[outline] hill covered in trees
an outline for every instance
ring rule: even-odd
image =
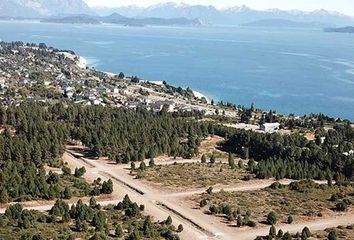
[[[336,125],[333,129],[326,130],[322,128],[316,129],[316,137],[315,141],[311,141],[299,134],[283,135],[276,133],[270,134],[266,134],[242,130],[230,130],[228,133],[228,138],[223,147],[229,151],[236,153],[244,158],[251,158],[252,171],[260,178],[271,178],[269,177],[298,179],[311,178],[318,179],[333,178],[337,181],[349,180],[353,180],[354,176],[354,156],[352,152],[354,148],[354,131],[349,122]],[[258,162],[257,166],[254,161]]]

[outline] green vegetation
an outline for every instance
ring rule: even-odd
[[[310,141],[300,134],[282,135],[277,133],[271,134],[266,134],[242,130],[228,129],[221,133],[229,136],[224,144],[225,150],[236,153],[242,157],[248,156],[258,162],[257,166],[253,169],[258,178],[266,178],[275,177],[278,179],[284,178],[299,179],[319,179],[332,178],[337,181],[354,180],[354,155],[348,154],[348,152],[354,149],[354,130],[349,123],[342,123],[334,126],[334,128],[327,131],[322,128],[316,130],[316,141]]]
[[[276,183],[270,187],[262,190],[243,192],[227,192],[223,191],[216,193],[205,193],[194,198],[195,202],[208,213],[224,216],[227,220],[232,222],[239,219],[243,220],[248,215],[247,222],[250,218],[256,222],[272,225],[279,223],[285,223],[292,224],[295,219],[300,221],[309,217],[320,217],[325,214],[334,214],[338,211],[345,211],[346,209],[336,207],[340,202],[340,205],[344,204],[348,209],[354,201],[352,194],[354,191],[354,185],[350,184],[344,185],[335,185],[331,187],[317,184],[311,181],[302,181],[300,182],[294,182],[287,186]],[[239,224],[237,220],[237,226],[242,226],[246,224]]]
[[[336,228],[329,228],[322,231],[318,231],[313,233],[312,236],[317,239],[340,240],[338,239],[354,240],[354,225],[349,225],[347,226],[339,226]]]
[[[271,239],[278,240],[290,240],[294,239],[299,240],[305,240],[310,239],[313,235],[310,231],[308,227],[306,227],[300,232],[302,233],[297,233],[293,235],[292,235],[288,232],[284,233],[280,228],[277,234],[277,232],[276,228],[273,226],[272,225],[267,236],[259,236],[254,240],[273,240]]]
[[[162,223],[153,222],[149,216],[143,216],[141,212],[142,206],[139,207],[136,203],[131,202],[128,196],[116,206],[110,206],[103,208],[95,203],[95,199],[91,198],[90,205],[83,204],[80,199],[75,205],[70,206],[62,200],[58,200],[50,211],[46,213],[25,210],[18,204],[9,207],[4,214],[0,215],[0,239],[16,240],[19,239],[29,240],[38,239],[75,239],[79,238],[84,239],[130,239],[134,240],[143,239],[159,239],[178,240],[179,238],[173,225],[171,217]],[[184,226],[179,226],[177,230],[182,231]]]
[[[170,114],[166,113],[162,114],[157,114],[142,110],[132,111],[114,108],[97,106],[91,107],[82,107],[75,105],[71,105],[67,108],[59,107],[58,117],[72,126],[71,136],[73,139],[82,141],[84,145],[89,147],[96,156],[109,156],[109,158],[118,162],[127,163],[131,161],[140,161],[147,158],[152,158],[162,154],[167,154],[171,156],[181,156],[186,158],[190,158],[197,154],[200,143],[200,139],[208,135],[213,129],[210,124],[200,123],[187,118],[175,118]]]
[[[125,162],[141,160],[147,157],[152,157],[165,153],[172,156],[182,156],[189,158],[198,153],[199,139],[207,135],[214,128],[207,124],[200,124],[190,119],[175,118],[170,114],[157,114],[141,110],[134,111],[100,106],[85,107],[78,105],[69,105],[65,107],[63,104],[47,105],[24,103],[17,107],[0,107],[0,127],[4,128],[4,132],[0,136],[0,191],[0,198],[2,202],[19,201],[42,198],[49,199],[61,197],[66,186],[71,184],[58,183],[52,181],[44,169],[45,165],[57,167],[62,166],[61,158],[68,140],[78,140],[90,148],[93,155],[100,156],[108,156],[118,162]],[[102,183],[102,189],[95,187],[92,194],[108,193],[112,191],[108,183]],[[66,189],[65,194],[67,198],[76,193],[75,189]],[[80,177],[86,172],[82,169],[77,169],[73,174]],[[69,175],[70,169],[64,166],[63,175]],[[83,192],[88,193],[87,187],[83,187]]]
[[[145,179],[151,182],[159,184],[165,187],[178,188],[197,188],[206,187],[218,184],[223,185],[231,184],[241,182],[246,172],[244,169],[231,169],[229,165],[225,163],[213,163],[215,164],[207,163],[177,163],[170,165],[157,165],[152,167],[144,168],[144,170],[138,169],[135,173],[138,179],[139,178]]]

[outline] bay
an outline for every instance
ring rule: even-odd
[[[254,103],[256,107],[267,110],[272,109],[282,113],[294,113],[298,115],[321,112],[331,116],[354,120],[354,34],[326,33],[319,29],[287,29],[232,27],[128,27],[109,25],[87,25],[53,24],[18,21],[1,21],[0,26],[0,39],[4,41],[44,42],[48,45],[61,49],[69,49],[86,58],[91,66],[99,70],[117,73],[121,71],[129,75],[136,75],[147,80],[164,80],[173,85],[193,88],[216,100],[222,100],[248,106]]]

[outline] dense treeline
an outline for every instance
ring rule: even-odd
[[[54,108],[31,104],[24,104],[18,107],[0,108],[0,126],[3,132],[0,136],[0,202],[5,203],[11,201],[20,201],[36,199],[42,199],[71,198],[71,196],[78,196],[106,194],[112,192],[112,182],[97,182],[91,186],[81,178],[85,172],[85,168],[77,169],[73,176],[70,170],[67,166],[62,168],[63,174],[59,174],[51,172],[47,173],[44,168],[45,165],[61,167],[61,157],[64,151],[66,141],[70,135],[70,124],[57,121],[57,117]],[[67,185],[72,185],[71,189]]]
[[[142,110],[133,111],[107,107],[82,107],[75,105],[71,105],[67,109],[61,108],[59,113],[60,119],[72,124],[71,137],[76,140],[80,140],[86,146],[92,149],[97,156],[108,156],[118,162],[140,161],[146,158],[154,157],[163,154],[167,154],[171,156],[182,156],[186,158],[191,158],[197,153],[201,138],[206,136],[213,130],[210,124],[199,123],[188,118],[176,118],[172,114],[166,113],[159,114]]]
[[[327,116],[321,113],[317,114],[311,114],[308,116],[304,116],[300,118],[294,117],[296,116],[292,114],[285,118],[279,118],[275,120],[281,122],[281,126],[286,127],[290,129],[298,128],[311,129],[315,129],[323,127],[327,124],[334,125],[332,124],[339,123],[348,122],[348,120],[341,121],[343,120]],[[269,122],[271,121],[266,121]]]
[[[67,240],[76,239],[90,239],[94,240],[115,239],[127,239],[131,240],[148,239],[159,239],[178,240],[179,238],[175,231],[182,231],[184,226],[180,225],[177,230],[172,224],[172,220],[170,217],[161,223],[153,222],[149,216],[143,216],[142,211],[145,209],[143,205],[139,206],[130,200],[128,196],[125,196],[124,200],[115,206],[112,205],[104,208],[97,204],[95,198],[91,198],[89,204],[85,204],[80,200],[75,204],[70,207],[67,203],[62,200],[57,200],[55,204],[49,212],[43,213],[36,211],[30,211],[23,209],[21,205],[17,204],[11,206],[6,209],[5,213],[0,215],[0,225],[1,229],[0,234],[0,239],[21,239],[25,240],[52,239],[63,239]]]
[[[242,130],[231,130],[220,133],[226,136],[228,132],[228,138],[224,145],[227,150],[236,153],[244,158],[249,158],[259,162],[253,170],[259,178],[269,178],[269,177],[298,179],[309,178],[321,179],[333,177],[337,180],[352,180],[354,177],[354,157],[351,150],[354,150],[354,131],[348,122],[340,125],[336,125],[334,128],[327,131],[322,128],[316,129],[316,141],[310,141],[300,134],[284,135],[276,133],[270,134],[266,134]]]
[[[25,103],[17,107],[0,107],[0,200],[4,202],[16,200],[43,198],[50,199],[61,196],[55,182],[51,183],[44,169],[45,165],[61,167],[61,158],[68,140],[74,140],[81,141],[85,146],[89,147],[96,156],[107,156],[118,162],[137,161],[163,154],[190,158],[197,154],[201,138],[213,131],[212,125],[196,122],[190,117],[180,117],[167,113],[155,113],[142,110],[132,111],[122,109],[98,106],[86,106],[74,105],[64,106],[63,104],[45,105]],[[55,187],[56,194],[50,194]],[[95,195],[102,191],[95,189]]]
[[[65,139],[69,136],[69,132],[64,124],[52,121],[51,116],[45,108],[35,105],[23,105],[19,107],[0,108],[0,122],[3,132],[0,136],[0,202],[6,202],[12,200],[20,200],[36,198],[45,198],[50,199],[58,196],[60,191],[58,187],[57,183],[51,183],[43,167],[46,164],[58,166],[60,157],[63,152]]]

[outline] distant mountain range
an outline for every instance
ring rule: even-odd
[[[51,18],[56,17],[57,21],[62,22],[71,22],[94,23],[97,21],[102,21],[102,19],[92,18],[92,16],[110,16],[115,13],[122,17],[115,17],[113,21],[117,21],[121,23],[127,22],[130,24],[136,24],[157,23],[162,19],[170,19],[170,23],[164,21],[163,25],[189,21],[213,25],[241,25],[253,23],[262,25],[267,24],[279,27],[285,25],[295,26],[298,25],[318,25],[318,27],[325,27],[354,25],[354,17],[349,16],[334,12],[322,10],[307,12],[297,10],[289,11],[285,11],[277,9],[273,9],[262,11],[251,9],[245,6],[220,9],[211,6],[168,3],[160,4],[147,7],[128,6],[116,8],[91,8],[82,0],[0,0],[0,19],[5,19],[6,17],[17,18]],[[273,21],[277,18],[277,23]]]
[[[110,14],[112,15],[102,17],[100,16],[84,15],[74,16],[58,17],[46,18],[41,20],[42,22],[59,23],[70,23],[75,24],[73,23],[86,24],[97,24],[106,23],[123,25],[130,26],[143,26],[147,25],[168,26],[181,25],[198,26],[203,24],[198,19],[176,18],[129,18],[116,13]]]
[[[339,25],[349,25],[354,24],[354,18],[340,13],[323,10],[319,10],[310,12],[298,11],[300,10],[285,11],[277,9],[273,9],[262,11],[251,9],[245,6],[222,9],[218,9],[212,6],[166,3],[147,7],[127,6],[116,8],[92,8],[98,14],[106,15],[115,12],[130,17],[145,17],[176,18],[183,17],[191,19],[199,18],[206,24],[221,25],[238,25],[265,19],[279,19],[297,22],[314,22],[321,23],[328,26]]]
[[[14,17],[25,18],[35,18],[40,17],[60,15],[73,14],[94,14],[93,10],[82,0],[0,0],[0,16]]]
[[[324,31],[326,32],[330,32],[345,33],[354,33],[354,27],[352,26],[346,26],[348,27],[338,28],[325,28]]]

